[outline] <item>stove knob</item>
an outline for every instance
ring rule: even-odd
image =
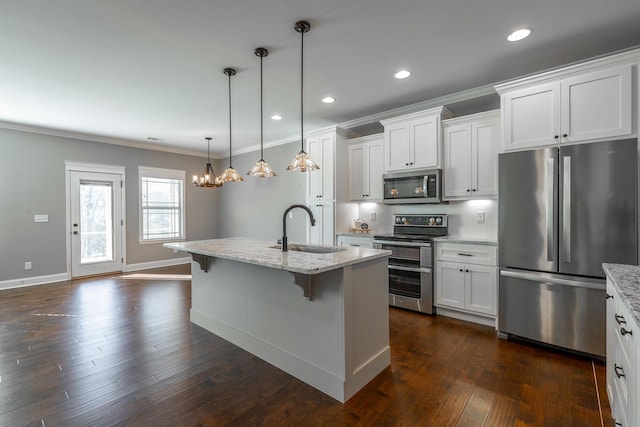
[[[406,217],[402,217],[401,221],[403,224],[407,224],[407,219]]]
[[[430,217],[429,220],[429,225],[434,225],[435,223],[435,219],[434,217]]]
[[[400,217],[396,217],[395,220],[396,223],[399,224],[403,221],[402,220]]]
[[[441,224],[442,223],[442,219],[443,218],[440,217],[436,218],[436,222],[437,224]]]

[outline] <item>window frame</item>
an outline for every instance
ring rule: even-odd
[[[138,203],[139,231],[138,242],[141,244],[154,244],[167,242],[186,241],[186,171],[152,167],[138,166]],[[176,237],[150,238],[144,238],[144,218],[145,208],[143,206],[143,178],[173,179],[182,181],[181,198],[180,204],[182,221],[181,220],[180,236]]]

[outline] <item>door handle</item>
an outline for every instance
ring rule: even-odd
[[[547,200],[546,205],[547,247],[547,261],[554,261],[554,219],[553,215],[554,193],[554,174],[555,158],[548,158],[546,162],[546,182]]]
[[[563,159],[564,164],[563,177],[563,244],[562,242],[563,250],[563,255],[564,259],[563,262],[567,263],[571,263],[571,157],[566,155]]]

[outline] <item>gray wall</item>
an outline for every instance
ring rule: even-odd
[[[126,237],[127,265],[180,257],[185,257],[183,253],[174,253],[158,244],[138,244],[138,165],[144,166],[185,170],[187,179],[186,192],[187,240],[195,240],[213,238],[218,236],[218,214],[224,212],[217,210],[220,189],[198,188],[190,184],[190,177],[195,173],[201,173],[207,160],[203,158],[121,146],[4,129],[0,129],[0,281],[56,274],[66,273],[65,198],[65,161],[71,161],[122,166],[126,166]],[[49,223],[34,223],[34,214],[49,214]],[[23,270],[25,261],[32,261],[34,269],[27,271]]]
[[[282,236],[282,218],[285,209],[293,203],[305,204],[306,191],[305,193],[306,178],[305,173],[286,171],[286,167],[299,150],[299,142],[287,144],[265,149],[264,154],[265,159],[275,171],[277,176],[263,179],[247,176],[247,171],[260,159],[260,152],[255,152],[234,156],[232,164],[244,178],[243,182],[225,184],[221,189],[217,211],[219,216],[219,237],[243,236],[276,241]],[[287,235],[290,242],[304,242],[306,238],[305,212],[300,209],[293,209],[293,219],[287,219]],[[215,162],[215,171],[218,175],[229,165],[228,158]]]

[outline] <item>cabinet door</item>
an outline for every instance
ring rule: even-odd
[[[632,98],[631,73],[631,66],[627,65],[574,77],[563,82],[562,87],[562,142],[573,142],[591,139],[625,135],[631,134]]]
[[[307,138],[307,146],[308,152],[312,160],[317,163],[321,169],[307,173],[307,198],[314,199],[325,199],[329,200],[333,199],[334,191],[333,192],[334,182],[334,143],[335,139],[333,133],[326,133],[328,134],[316,135]]]
[[[473,196],[482,197],[496,197],[497,193],[497,150],[499,134],[497,120],[491,120],[493,121],[473,123],[471,131],[472,135],[471,160],[472,169],[471,174],[471,187]]]
[[[411,153],[409,163],[409,168],[436,168],[440,166],[440,120],[438,116],[432,116],[414,120],[410,124],[410,145]]]
[[[472,151],[471,124],[461,124],[453,126],[444,129],[444,198],[451,197],[466,197],[471,194],[472,158]]]
[[[560,133],[560,83],[554,82],[511,92],[502,96],[504,140],[504,149],[506,150],[557,143]]]
[[[496,268],[492,267],[472,265],[467,264],[464,266],[465,272],[465,309],[492,315],[496,315],[497,300],[496,291],[497,286],[496,275]]]
[[[610,279],[607,279],[606,298],[606,367],[606,385],[608,397],[612,407],[613,417],[615,418],[614,404],[617,400],[614,378],[615,378],[614,367],[614,349],[615,343],[614,339],[616,326],[615,325],[614,317],[615,313],[615,302],[618,298]]]
[[[383,197],[383,185],[384,159],[383,140],[375,142],[368,143],[365,153],[365,179],[364,177],[365,184],[364,188],[367,200],[372,201],[382,201]]]
[[[349,192],[351,201],[355,201],[364,200],[366,192],[365,187],[365,163],[367,147],[366,144],[359,144],[348,147],[348,158],[349,180]]]
[[[464,265],[459,263],[443,262],[436,262],[436,302],[438,306],[461,308],[465,308],[464,297],[465,299],[464,280],[465,280]]]
[[[385,171],[391,171],[404,170],[409,167],[410,157],[410,139],[409,124],[405,122],[397,124],[389,125],[385,126]]]
[[[309,200],[308,205],[314,216],[315,222],[315,226],[311,226],[309,218],[307,218],[308,241],[310,244],[325,245],[335,245],[335,231],[333,201],[321,201]]]

